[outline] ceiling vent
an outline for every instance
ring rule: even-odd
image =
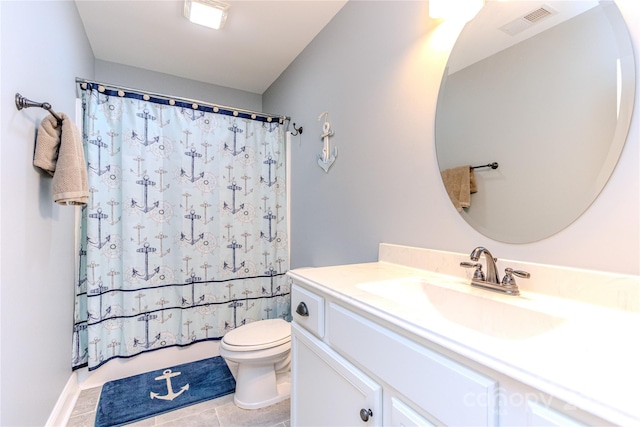
[[[544,5],[499,28],[506,33],[513,36],[527,29],[549,17],[557,13],[556,10],[547,5]]]

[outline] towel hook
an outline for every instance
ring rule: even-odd
[[[15,102],[17,110],[22,110],[23,108],[36,107],[42,108],[48,111],[57,121],[60,126],[64,120],[52,110],[51,104],[47,103],[40,103],[32,101],[24,97],[18,93],[16,93],[15,98]]]
[[[297,132],[295,133],[291,133],[292,136],[298,136],[298,135],[303,133],[303,128],[302,126],[298,127],[296,127],[296,123],[294,121],[293,125],[293,129]]]

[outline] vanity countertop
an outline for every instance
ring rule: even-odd
[[[640,311],[625,310],[577,301],[523,289],[520,298],[471,287],[468,279],[382,260],[377,262],[327,267],[294,269],[288,274],[309,289],[323,292],[335,299],[419,340],[427,340],[605,419],[618,425],[636,425],[640,423],[640,347],[637,340],[640,329]],[[418,294],[422,282],[429,283],[434,296],[430,304],[423,302]]]

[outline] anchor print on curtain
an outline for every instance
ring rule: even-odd
[[[282,124],[225,110],[215,112],[210,108],[114,90],[88,83],[82,94],[84,118],[83,135],[89,174],[90,201],[82,210],[79,259],[79,276],[76,293],[72,367],[95,369],[112,358],[124,358],[163,348],[219,339],[228,331],[248,322],[279,317],[290,320],[290,286],[284,277],[289,265],[286,209],[284,132]]]

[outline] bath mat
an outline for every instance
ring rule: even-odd
[[[225,395],[235,392],[235,381],[226,363],[222,357],[218,356],[212,358],[179,365],[105,383],[102,389],[96,413],[95,426],[100,427],[120,426]]]

